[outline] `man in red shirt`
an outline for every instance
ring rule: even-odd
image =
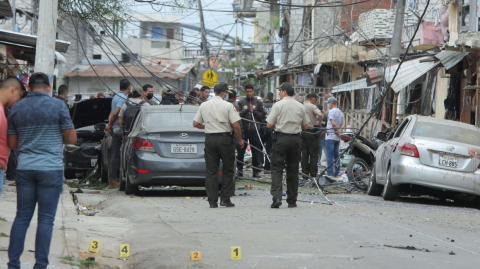
[[[10,109],[12,105],[25,96],[26,89],[23,83],[18,78],[14,77],[9,77],[0,83],[0,196],[3,188],[3,184],[5,177],[5,171],[10,153],[10,150],[7,144],[7,132],[8,128],[7,119],[5,115],[5,107]]]

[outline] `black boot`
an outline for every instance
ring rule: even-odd
[[[221,206],[231,207],[235,207],[235,203],[234,205],[229,198],[227,199],[222,199],[220,203]]]
[[[210,207],[211,208],[218,208],[218,203],[217,202],[209,201]]]
[[[279,208],[282,204],[281,200],[276,200],[272,203],[271,208]]]
[[[259,174],[259,170],[258,170],[255,168],[253,168],[253,177],[256,178],[261,178],[261,176]]]

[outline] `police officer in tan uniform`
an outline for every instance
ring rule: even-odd
[[[222,189],[220,194],[221,200],[220,206],[233,207],[235,206],[230,199],[234,194],[235,185],[233,180],[234,176],[235,150],[233,145],[232,126],[238,140],[238,145],[243,149],[244,143],[242,139],[241,130],[239,122],[241,119],[233,105],[223,100],[227,97],[228,84],[222,82],[215,86],[214,91],[216,96],[210,100],[202,103],[194,119],[193,124],[194,128],[205,129],[205,135],[206,133],[205,144],[206,180],[206,190],[208,197],[210,208],[217,208],[219,195],[218,186],[218,170],[221,159],[223,163],[223,176]]]
[[[281,101],[274,104],[267,118],[267,128],[274,128],[272,153],[271,154],[271,164],[272,180],[271,193],[273,197],[273,202],[270,208],[279,208],[282,204],[282,189],[283,171],[285,160],[287,163],[286,173],[287,189],[287,199],[288,207],[296,207],[299,179],[298,175],[302,140],[300,136],[302,129],[306,131],[309,120],[304,106],[293,98],[294,90],[289,83],[284,83],[279,87]]]
[[[317,177],[318,169],[319,145],[320,133],[318,128],[320,127],[319,122],[321,122],[323,117],[321,111],[317,108],[316,104],[318,96],[314,93],[309,93],[306,98],[307,99],[304,103],[305,109],[310,121],[308,125],[307,131],[302,133],[302,155],[301,159],[302,171],[305,174],[313,177]]]

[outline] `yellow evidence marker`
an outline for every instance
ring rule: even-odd
[[[130,252],[129,249],[129,244],[120,244],[120,257],[129,257]]]
[[[98,253],[100,245],[100,241],[95,239],[92,239],[91,242],[90,246],[89,251],[94,253]]]
[[[191,251],[190,256],[191,261],[200,261],[201,259],[201,252],[192,252]]]
[[[231,259],[234,260],[241,260],[241,248],[239,247],[231,247]]]

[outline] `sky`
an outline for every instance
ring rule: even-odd
[[[232,11],[233,9],[232,4],[233,0],[203,0],[202,3],[204,11],[204,15],[205,27],[208,29],[216,29],[217,32],[228,34],[231,29],[230,36],[235,36],[235,26],[234,28],[235,19],[233,16],[233,12],[220,12],[221,11]],[[149,3],[139,3],[137,2],[131,9],[140,14],[161,14],[174,15],[181,21],[187,24],[200,25],[200,16],[196,6],[194,10],[185,10],[183,13],[173,8],[164,6],[159,12],[155,11]],[[251,19],[246,19],[247,24],[243,27],[243,34],[244,38],[242,39],[242,27],[240,23],[238,25],[238,37],[249,43],[251,41],[252,33]],[[184,42],[186,42],[185,46],[194,46],[186,43],[188,42],[200,45],[200,33],[188,29],[184,29]],[[207,36],[208,42],[213,46],[218,46],[220,40]],[[167,4],[172,6],[172,2],[163,2]],[[158,10],[159,6],[154,5],[154,8]],[[210,10],[218,10],[219,12],[215,11],[207,11]],[[223,46],[226,47],[227,43]]]

